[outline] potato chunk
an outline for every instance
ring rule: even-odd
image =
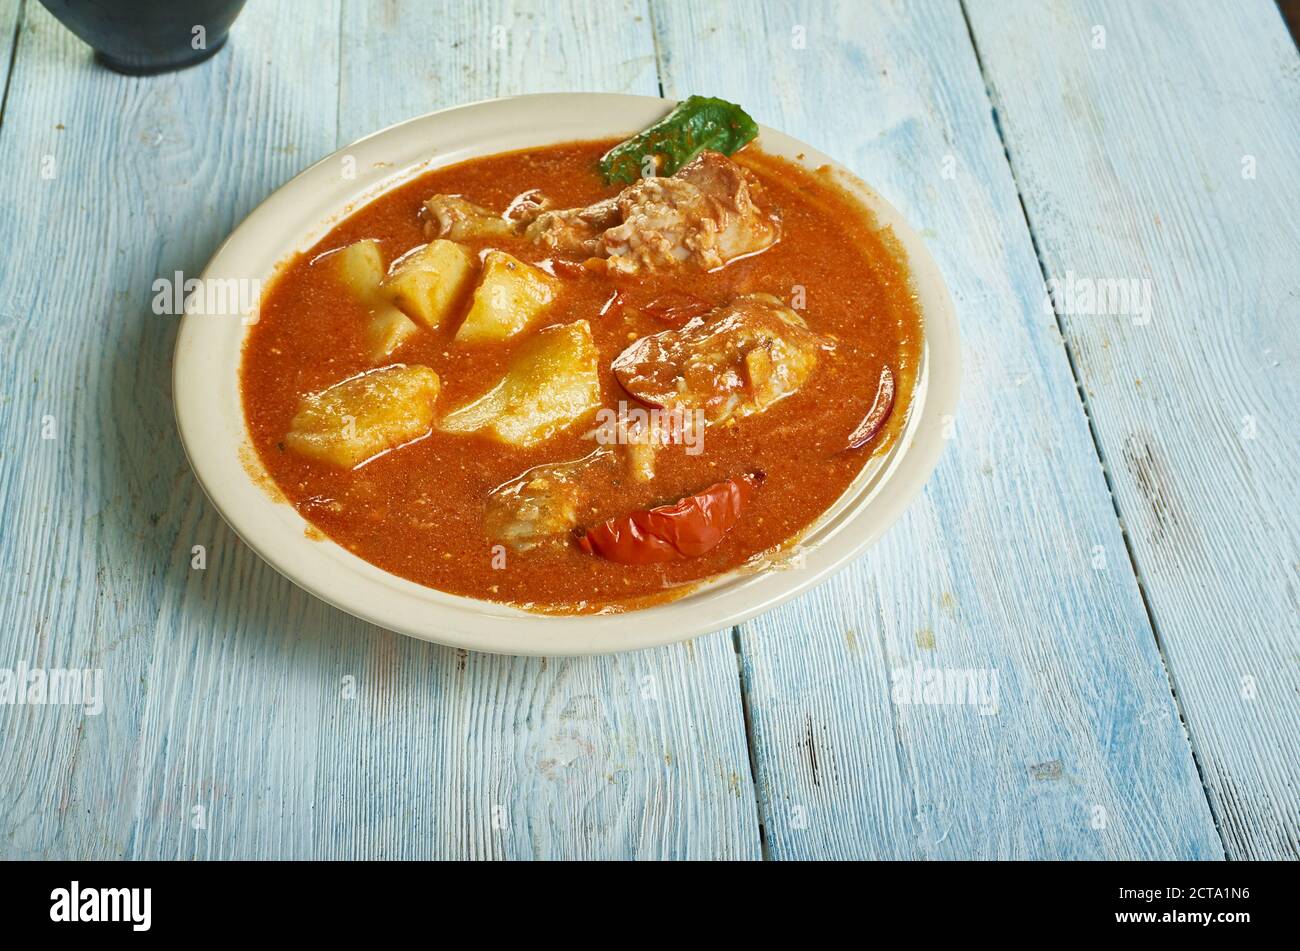
[[[287,447],[305,456],[343,468],[352,468],[383,452],[427,434],[431,430],[441,381],[429,367],[397,365],[363,373],[303,398],[284,441]]]
[[[454,338],[461,343],[479,343],[505,340],[519,333],[554,300],[559,284],[556,279],[537,268],[520,261],[505,252],[494,250],[486,255],[482,278],[475,292],[469,312]]]
[[[524,447],[536,445],[575,423],[599,406],[600,386],[597,367],[598,355],[588,322],[580,320],[566,325],[547,328],[521,345],[511,360],[506,376],[484,396],[444,417],[440,426],[444,431],[456,433],[484,431],[509,444]]]
[[[382,282],[381,291],[393,300],[397,307],[408,316],[423,323],[431,329],[439,329],[454,304],[468,284],[474,269],[474,258],[469,250],[451,241],[435,240],[405,255],[396,263],[391,274]]]
[[[366,239],[347,246],[330,257],[337,276],[351,291],[357,300],[369,308],[371,317],[364,331],[368,354],[372,360],[380,360],[389,356],[418,330],[417,325],[392,303],[382,291],[385,272],[382,253],[376,240]]]
[[[370,320],[364,331],[369,357],[376,362],[388,357],[409,338],[418,332],[419,328],[411,319],[391,304],[380,304],[372,312]]]
[[[328,257],[339,278],[354,294],[359,301],[368,302],[373,298],[385,275],[383,256],[377,241],[373,239],[366,239],[347,246]]]

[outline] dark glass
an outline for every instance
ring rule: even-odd
[[[94,48],[98,61],[115,71],[136,75],[154,73],[183,68],[202,61],[215,54],[225,43],[230,28],[246,0],[41,0],[42,4],[71,31]],[[202,46],[196,48],[196,29],[203,27]]]

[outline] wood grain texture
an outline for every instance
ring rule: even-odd
[[[23,4],[24,0],[19,0],[6,4],[0,11],[0,104],[5,101],[4,96],[8,88],[13,53],[16,47]]]
[[[1060,336],[1043,300],[1044,287],[959,6],[954,3],[830,3],[654,4],[665,94],[707,93],[743,102],[758,120],[806,140],[857,170],[921,229],[954,293],[964,338],[963,400],[952,443],[924,495],[877,547],[827,585],[744,626],[740,636],[766,840],[773,858],[1211,858],[1223,855],[1120,534]],[[890,681],[916,666],[998,675],[997,712],[982,716],[978,705],[895,704]],[[738,35],[745,36],[746,56],[730,51]]]
[[[1300,420],[1300,117],[1300,57],[1271,1],[1179,4],[1176,17],[1158,5],[1120,2],[1001,3],[969,2],[970,20],[1044,269],[1055,280],[1145,281],[1151,292],[1150,314],[1092,307],[1081,293],[1062,297],[1057,308],[1154,621],[1230,858],[1300,857],[1300,520]]]
[[[214,697],[195,634],[243,647],[226,658],[231,682],[254,681],[265,664],[284,660],[294,640],[258,623],[258,598],[280,592],[270,573],[245,573],[221,591],[224,570],[250,561],[202,499],[174,435],[169,379],[176,318],[151,313],[152,281],[178,269],[195,276],[220,239],[268,190],[297,169],[290,142],[318,152],[332,144],[334,123],[320,130],[293,90],[313,81],[333,87],[337,7],[329,24],[305,23],[295,36],[273,28],[257,4],[237,26],[233,43],[202,67],[153,79],[124,78],[93,65],[90,52],[37,4],[27,4],[13,77],[0,164],[0,214],[7,244],[34,252],[0,276],[0,308],[6,316],[4,398],[0,411],[5,450],[0,512],[3,516],[3,664],[103,667],[106,709],[96,718],[69,707],[2,707],[0,826],[7,855],[98,858],[182,853],[195,804],[216,821],[213,790],[229,781],[211,767],[214,751],[161,736],[157,721],[159,703],[185,703],[209,713]],[[249,694],[239,731],[217,744],[221,749],[263,750],[272,732],[266,714],[277,696]],[[154,797],[148,777],[159,766],[185,784],[183,797]],[[232,590],[247,625],[238,636],[225,626]],[[193,544],[208,546],[209,570],[190,571]],[[274,789],[284,779],[271,762],[260,763],[262,783]],[[244,122],[242,112],[274,110],[275,121]],[[46,416],[55,438],[41,439]]]
[[[175,319],[150,314],[151,282],[179,268],[195,275],[225,233],[267,192],[343,140],[413,114],[510,90],[590,86],[653,92],[653,51],[648,21],[634,9],[598,8],[573,18],[540,15],[545,5],[464,6],[461,15],[385,5],[323,5],[308,19],[269,4],[249,4],[226,49],[203,67],[151,80],[125,79],[92,66],[89,52],[34,3],[27,11],[0,159],[0,211],[9,243],[58,250],[48,266],[5,269],[0,278],[6,373],[0,413],[6,455],[0,487],[3,636],[0,665],[103,666],[107,709],[97,718],[68,707],[0,707],[0,855],[108,858],[467,857],[757,857],[759,841],[734,652],[727,633],[656,651],[603,659],[553,661],[472,655],[432,647],[364,625],[296,589],[243,547],[201,496],[176,442],[168,392]],[[207,546],[206,570],[189,567],[194,544]],[[57,439],[41,439],[41,419],[56,419]],[[56,158],[54,179],[38,176],[46,154]],[[506,28],[506,49],[491,46],[498,23]],[[585,34],[603,38],[599,49],[583,49]]]

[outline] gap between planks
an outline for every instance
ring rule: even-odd
[[[1215,826],[1215,832],[1226,856],[1228,849],[1222,831],[1222,822],[1209,791],[1196,740],[1188,727],[1173,671],[1169,663],[1128,529],[1120,512],[1109,465],[1098,434],[1085,389],[1057,302],[1048,295],[1058,332],[1076,388],[1077,394],[1100,467],[1125,549],[1173,702],[1188,743],[1203,795]],[[1024,201],[1024,194],[998,111],[998,104],[981,53],[979,43],[967,10],[968,0],[958,0],[963,19],[981,77],[993,122],[1016,192],[1021,211],[1044,285],[1045,295],[1050,277],[1039,243],[1037,233]]]
[[[750,688],[744,669],[744,660],[740,637],[740,626],[731,627],[730,635],[737,669],[737,682],[739,691],[751,781],[755,806],[755,813],[762,861],[771,861],[766,826],[764,820],[764,808],[758,785],[757,745],[754,736],[753,718],[749,700]]]
[[[10,56],[5,75],[3,92],[0,96],[0,129],[2,129],[7,106],[8,96],[11,85],[25,10],[25,0],[20,0],[15,16],[14,26],[9,51]]]

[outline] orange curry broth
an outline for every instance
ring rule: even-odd
[[[643,485],[624,478],[601,487],[583,524],[679,499],[729,477],[761,469],[767,476],[734,530],[715,549],[698,558],[629,567],[583,552],[571,541],[506,554],[504,568],[493,567],[494,542],[484,534],[483,516],[488,492],[534,465],[580,458],[595,449],[589,418],[536,447],[521,450],[480,435],[432,434],[346,472],[296,455],[281,443],[302,398],[370,368],[361,336],[368,312],[316,257],[367,237],[379,240],[388,263],[426,239],[418,213],[424,200],[436,193],[457,194],[498,212],[526,189],[541,188],[561,207],[584,205],[616,193],[595,174],[595,162],[613,141],[574,143],[482,158],[434,171],[385,193],[338,225],[312,249],[288,262],[268,290],[243,349],[242,390],[248,428],[261,461],[280,490],[309,523],[354,554],[396,575],[455,594],[575,613],[668,599],[800,534],[841,495],[870,457],[895,437],[907,413],[921,342],[920,318],[906,271],[889,232],[879,233],[861,208],[827,178],[751,148],[733,156],[760,179],[759,206],[780,211],[783,235],[777,246],[709,273],[684,269],[616,280],[602,274],[565,279],[557,300],[529,332],[578,319],[588,320],[600,353],[603,406],[640,405],[618,385],[608,365],[632,340],[667,328],[651,316],[600,312],[617,290],[632,308],[669,291],[685,291],[717,304],[745,292],[769,292],[786,301],[803,286],[808,326],[836,341],[802,389],[756,416],[705,431],[702,453],[692,456],[679,444],[659,449],[654,481]],[[496,384],[521,338],[494,345],[458,346],[451,339],[469,302],[462,300],[458,315],[437,332],[423,329],[386,362],[428,365],[442,380],[438,413],[466,404]],[[867,448],[844,453],[845,439],[870,408],[884,364],[895,372],[899,388],[890,424]],[[462,242],[475,248],[499,247],[529,263],[543,262],[549,254],[519,238]]]

